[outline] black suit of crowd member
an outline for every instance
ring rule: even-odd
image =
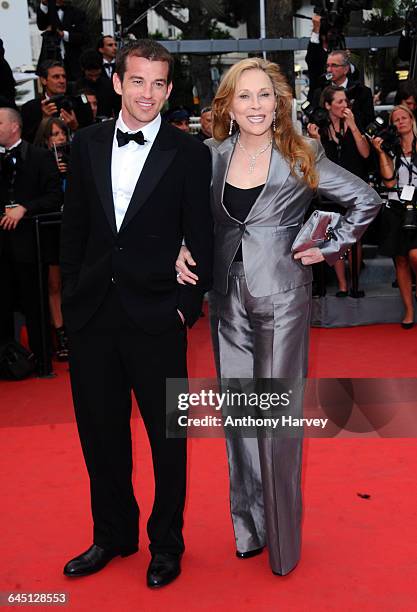
[[[130,423],[132,390],[137,398],[152,450],[155,481],[155,499],[148,526],[152,558],[147,577],[148,586],[153,587],[169,583],[180,573],[180,561],[184,548],[182,532],[186,479],[186,439],[166,439],[166,378],[186,378],[186,326],[191,326],[199,318],[204,290],[210,286],[212,259],[212,224],[209,202],[211,163],[207,147],[163,122],[159,113],[171,91],[173,60],[163,46],[150,39],[126,45],[119,53],[114,81],[116,91],[122,95],[122,110],[117,121],[108,121],[77,132],[72,145],[71,169],[65,200],[61,242],[61,260],[64,318],[69,337],[71,383],[79,433],[90,480],[94,531],[93,546],[64,566],[64,575],[81,576],[100,570],[116,555],[126,556],[137,551],[139,510],[132,487],[132,456]],[[176,282],[175,263],[183,237],[197,252],[199,286],[179,286]]]
[[[351,76],[350,69],[349,52],[344,50],[340,51],[335,50],[328,55],[327,60],[326,69],[328,73],[332,74],[332,80],[326,83],[323,83],[323,87],[317,88],[314,93],[311,102],[314,107],[319,106],[321,94],[325,86],[330,85],[343,86],[347,91],[347,96],[351,103],[351,109],[355,117],[356,122],[361,128],[365,128],[374,120],[375,116],[373,104],[373,98],[371,89],[358,82],[356,76]]]
[[[103,65],[102,58],[99,52],[93,49],[87,49],[80,55],[80,62],[82,71],[82,75],[73,85],[73,93],[75,94],[83,90],[92,90],[96,96],[97,102],[97,116],[110,118],[117,115],[121,107],[121,100],[114,90],[112,80],[102,75],[102,67]]]
[[[321,15],[313,14],[312,19],[313,29],[310,40],[308,44],[305,60],[308,68],[309,88],[307,99],[311,102],[316,89],[321,87],[320,79],[326,71],[326,64],[329,51],[327,41],[327,34],[321,23]]]
[[[66,124],[70,130],[74,131],[81,127],[84,127],[93,123],[93,116],[88,100],[85,104],[80,97],[76,98],[71,96],[73,106],[73,110],[67,110],[63,108],[58,108],[54,102],[48,100],[55,96],[67,96],[67,79],[65,70],[62,64],[56,60],[45,61],[40,67],[39,72],[40,79],[44,90],[43,96],[29,101],[22,106],[21,110],[23,122],[23,137],[30,142],[34,141],[39,125],[44,117],[49,117],[53,116],[60,117]]]
[[[5,58],[5,52],[2,40],[0,38],[0,96],[5,97],[12,106],[15,100],[15,82],[12,71],[8,63]]]
[[[0,190],[0,202],[4,213],[0,221],[0,274],[2,285],[2,296],[0,302],[0,342],[10,341],[14,336],[13,312],[17,301],[22,306],[25,315],[30,347],[38,360],[41,355],[42,345],[40,332],[41,326],[41,316],[37,259],[34,225],[27,218],[35,214],[59,210],[62,203],[61,183],[56,163],[50,152],[21,140],[21,120],[17,110],[0,108],[0,145],[6,150],[1,153]],[[47,266],[43,269],[44,280],[45,326],[49,327],[47,287]]]
[[[44,37],[38,63],[38,69],[43,62],[50,59],[59,60],[63,62],[69,80],[75,80],[80,76],[81,72],[79,61],[79,56],[81,51],[87,40],[86,27],[86,17],[84,12],[70,4],[69,0],[56,0],[57,16],[56,24],[57,40],[56,50],[52,57],[47,48],[47,43]],[[37,27],[43,32],[47,31],[51,24],[51,16],[48,12],[48,0],[42,0],[37,10]]]

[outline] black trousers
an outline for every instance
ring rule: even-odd
[[[151,446],[155,481],[155,499],[148,525],[151,552],[183,553],[184,547],[182,532],[186,482],[186,439],[167,439],[165,431],[166,415],[165,378],[186,378],[186,330],[178,317],[178,325],[173,329],[158,335],[150,335],[135,326],[124,310],[117,293],[117,289],[113,286],[92,320],[80,331],[69,334],[70,372],[74,404],[80,439],[90,479],[92,512],[94,524],[94,543],[106,549],[127,550],[137,545],[139,510],[132,487],[132,446],[130,425],[131,409],[131,390],[135,394]]]
[[[36,263],[22,263],[14,261],[5,251],[0,258],[0,276],[2,288],[0,303],[0,343],[14,339],[14,319],[13,314],[16,309],[23,312],[25,316],[29,346],[38,361],[42,355],[42,341],[41,328],[42,314],[40,302],[38,269]],[[42,269],[43,280],[44,324],[46,331],[47,352],[50,353],[51,345],[49,312],[48,299],[48,266],[44,265]]]

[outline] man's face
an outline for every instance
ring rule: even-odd
[[[101,77],[102,71],[101,73],[101,68],[92,68],[88,69],[84,69],[84,75],[86,79],[90,81],[95,82]]]
[[[171,124],[182,131],[186,132],[190,132],[189,119],[185,118],[186,119],[182,119],[176,120],[171,122]]]
[[[64,68],[56,66],[56,67],[49,68],[47,78],[41,77],[41,82],[46,91],[49,96],[64,94],[66,91],[67,82]]]
[[[205,135],[209,136],[210,138],[212,135],[212,111],[207,111],[201,115],[200,120],[201,129]]]
[[[349,70],[349,66],[344,64],[344,57],[340,54],[336,53],[328,56],[326,67],[327,72],[332,75],[332,83],[336,85],[340,85],[346,80]]]
[[[122,117],[127,126],[133,130],[138,130],[153,120],[159,113],[169,96],[172,89],[172,83],[167,83],[169,65],[166,61],[150,60],[141,57],[129,56],[126,60],[126,69],[122,83],[117,73],[113,75],[113,82],[116,93],[122,96]]]
[[[18,124],[12,120],[7,109],[0,109],[0,145],[7,148],[12,146],[20,137]]]
[[[111,61],[115,58],[117,51],[117,45],[115,39],[112,37],[108,36],[103,38],[103,46],[99,48],[100,52],[106,60]]]

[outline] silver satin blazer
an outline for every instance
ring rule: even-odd
[[[236,141],[236,134],[221,142],[211,139],[204,141],[211,149],[213,165],[213,175],[211,192],[213,216],[215,224],[214,289],[226,296],[228,287],[228,273],[238,247],[242,242],[243,264],[249,292],[254,297],[263,297],[293,289],[311,282],[312,278],[311,266],[305,266],[292,258],[291,246],[301,226],[314,193],[301,178],[291,174],[289,165],[277,149],[273,147],[267,181],[260,195],[243,223],[230,216],[223,203],[224,188],[229,166]],[[337,240],[331,240],[321,250],[328,264],[333,265],[350,246],[359,240],[367,227],[377,214],[382,202],[378,194],[362,180],[327,159],[320,141],[306,138],[316,153],[316,163],[319,176],[318,194],[349,209],[335,231]]]

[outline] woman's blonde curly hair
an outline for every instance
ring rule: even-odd
[[[272,82],[277,104],[276,111],[276,128],[274,134],[275,145],[290,165],[292,175],[297,175],[301,172],[302,178],[310,188],[315,189],[318,184],[318,175],[315,165],[315,155],[312,149],[304,138],[296,132],[292,119],[292,102],[293,98],[291,89],[277,64],[258,58],[247,58],[233,65],[224,76],[220,84],[212,104],[213,120],[213,135],[216,140],[223,141],[229,136],[230,120],[229,110],[236,88],[238,80],[245,70],[261,70],[267,74]]]

